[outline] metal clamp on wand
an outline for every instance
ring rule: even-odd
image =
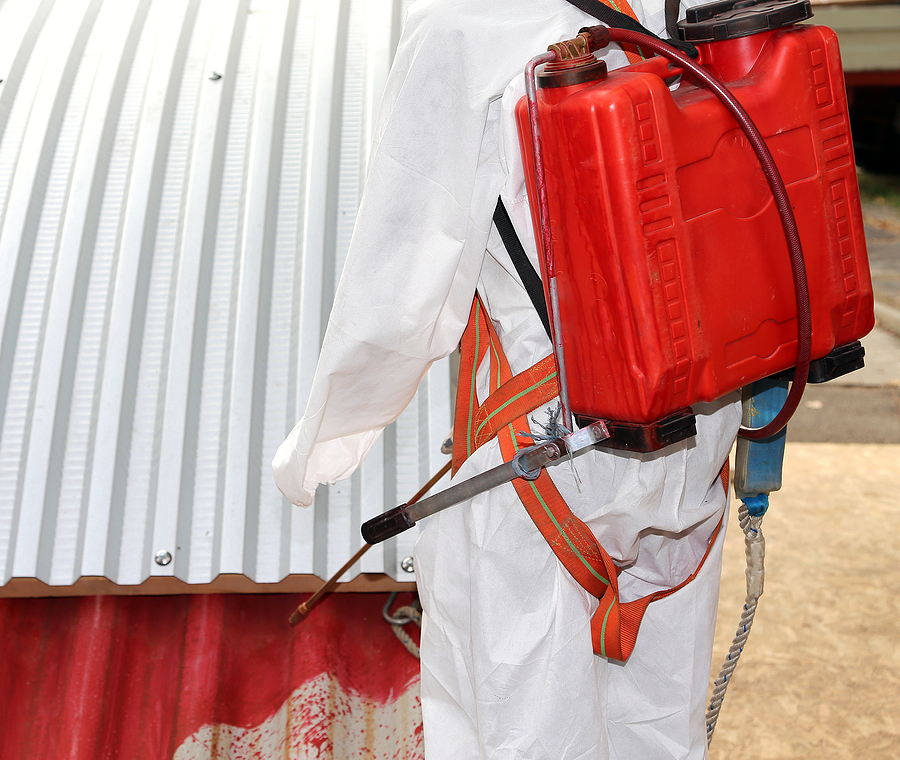
[[[509,461],[414,504],[402,504],[364,523],[361,529],[364,540],[369,544],[380,543],[407,530],[425,517],[467,500],[492,488],[510,482],[517,477],[532,480],[536,479],[544,467],[557,463],[567,456],[575,457],[610,436],[606,426],[601,420],[571,434],[521,450]]]

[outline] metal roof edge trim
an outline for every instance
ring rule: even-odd
[[[36,578],[14,578],[0,588],[0,598],[41,598],[106,595],[111,596],[156,596],[233,593],[238,594],[303,594],[315,592],[324,582],[316,576],[309,574],[294,574],[277,583],[257,583],[240,574],[220,574],[213,582],[204,584],[189,583],[174,577],[151,577],[137,585],[119,585],[104,577],[92,576],[83,576],[71,585],[51,586]],[[338,584],[334,591],[338,593],[399,592],[415,592],[416,582],[398,582],[385,573],[361,573],[354,578]]]

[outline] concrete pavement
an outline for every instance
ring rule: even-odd
[[[788,440],[794,442],[889,443],[900,444],[900,338],[879,325],[862,342],[866,350],[866,367],[825,384],[808,386],[797,412],[788,427]]]
[[[900,443],[900,320],[900,210],[884,204],[865,203],[863,209],[870,264],[876,300],[876,329],[862,340],[866,350],[866,367],[829,383],[808,387],[800,408],[789,426],[788,440],[797,442]]]
[[[765,591],[759,602],[755,622],[725,698],[710,753],[711,760],[893,760],[900,756],[900,635],[897,613],[900,584],[900,510],[895,488],[900,479],[900,444],[789,443],[786,452],[783,490],[774,494],[762,528],[767,541]],[[716,674],[727,654],[739,620],[745,595],[743,535],[733,515],[726,538],[713,667]]]
[[[863,341],[867,351],[866,368],[830,383],[809,388],[789,428],[782,490],[773,494],[763,528],[767,540],[766,581],[753,628],[725,700],[711,748],[710,760],[893,760],[900,755],[900,624],[897,613],[900,591],[900,501],[897,497],[900,463],[900,211],[868,204],[864,209],[879,324]],[[743,536],[733,514],[726,540],[714,660],[714,678],[731,644],[745,597]]]

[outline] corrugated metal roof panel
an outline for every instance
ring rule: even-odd
[[[436,364],[415,400],[352,479],[321,491],[312,510],[292,509],[276,490],[270,472],[271,456],[302,411],[355,216],[374,116],[408,1],[386,0],[7,0],[0,8],[0,524],[0,582],[25,577],[64,587],[83,577],[104,577],[123,585],[139,584],[154,575],[203,585],[226,573],[269,584],[294,575],[330,576],[359,547],[359,522],[407,498],[443,463],[439,447],[451,424],[448,363]],[[359,569],[411,580],[398,566],[416,538],[412,532],[367,553]],[[152,560],[163,549],[175,558],[166,566]]]
[[[70,760],[187,760],[287,758],[422,758],[422,743],[418,661],[407,652],[380,615],[386,595],[344,594],[327,599],[301,627],[291,630],[286,621],[295,600],[283,595],[201,595],[130,598],[103,596],[68,599],[1,599],[0,609],[4,635],[0,639],[0,709],[5,719],[0,738],[0,758],[66,758]]]

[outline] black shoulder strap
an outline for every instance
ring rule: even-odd
[[[549,338],[551,335],[549,318],[541,279],[531,263],[516,233],[507,211],[500,198],[498,199],[493,218],[504,245],[544,327]]]
[[[577,7],[600,21],[607,26],[642,33],[658,39],[660,38],[631,17],[608,6],[599,0],[566,0],[572,5]],[[671,38],[664,41],[692,58],[697,58],[699,54],[695,46],[688,42]],[[671,17],[672,7],[667,7],[667,15]],[[676,1],[674,10],[677,18],[678,6]],[[672,6],[670,1],[667,6]]]
[[[680,10],[680,0],[665,0],[665,4],[664,8],[665,16],[666,31],[671,39],[678,39],[677,23]]]

